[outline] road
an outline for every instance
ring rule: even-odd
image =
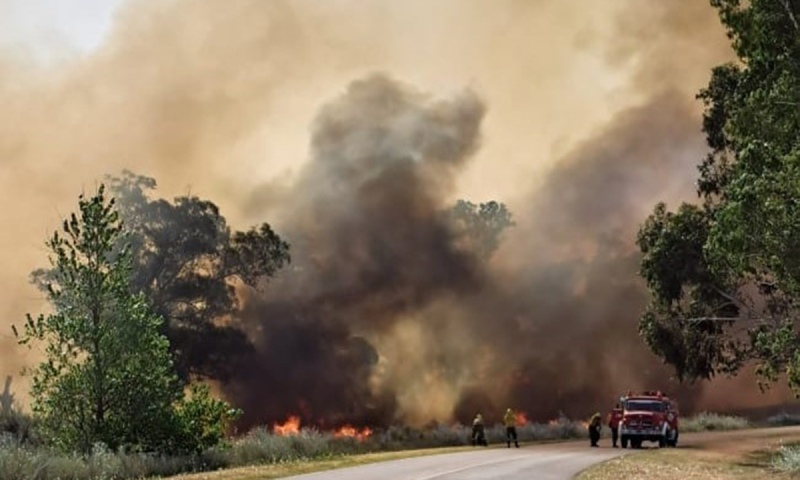
[[[516,480],[526,479],[547,480],[570,480],[579,472],[590,466],[621,455],[634,453],[638,450],[611,449],[608,438],[603,438],[600,448],[589,448],[588,441],[529,446],[518,449],[493,448],[474,451],[409,458],[289,477],[293,480],[477,480],[493,479]],[[769,442],[800,439],[800,427],[776,428],[727,432],[710,432],[682,435],[680,446],[694,448],[712,448],[716,450],[735,450],[750,451],[762,448]]]
[[[586,442],[531,446],[517,449],[484,449],[473,452],[465,452],[409,458],[296,476],[288,477],[294,480],[455,480],[506,479],[569,480],[576,474],[589,466],[630,452],[630,450],[603,448],[589,448]]]

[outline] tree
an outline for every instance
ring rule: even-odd
[[[79,197],[79,214],[73,214],[65,221],[61,232],[55,232],[48,242],[53,268],[47,291],[55,312],[35,318],[29,315],[22,334],[14,329],[23,345],[36,340],[45,344],[45,360],[34,370],[32,390],[34,413],[41,418],[51,440],[63,447],[86,452],[98,441],[114,448],[123,445],[137,445],[147,449],[164,447],[169,441],[173,422],[172,407],[182,396],[181,386],[173,370],[168,341],[159,331],[163,320],[152,313],[144,297],[130,291],[131,252],[123,241],[124,233],[113,200],[106,199],[103,185],[92,198]]]
[[[448,219],[451,223],[458,242],[464,248],[474,252],[482,258],[487,259],[493,254],[498,247],[503,233],[507,228],[515,225],[511,214],[503,203],[491,201],[477,205],[465,200],[458,200],[454,206],[447,213]]]
[[[157,187],[154,179],[124,171],[120,177],[109,177],[109,187],[118,200],[119,215],[129,228],[133,264],[130,273],[131,291],[142,293],[160,316],[167,320],[162,329],[169,339],[179,376],[185,381],[191,376],[227,380],[237,367],[236,362],[253,348],[244,332],[233,322],[238,308],[236,285],[255,289],[290,260],[288,243],[279,237],[266,223],[248,230],[232,232],[215,204],[194,196],[182,196],[171,201],[150,198],[150,193]],[[44,287],[49,275],[48,271],[36,271],[33,280]]]
[[[673,214],[659,204],[640,230],[637,242],[643,254],[641,273],[654,297],[640,324],[640,331],[652,349],[674,367],[681,378],[709,378],[718,373],[734,373],[747,363],[755,362],[761,378],[769,384],[785,373],[790,387],[800,388],[800,336],[797,331],[800,288],[800,154],[800,3],[796,0],[713,0],[740,62],[714,67],[708,86],[697,95],[707,106],[702,125],[711,151],[699,167],[698,193],[703,201],[701,206],[683,205]]]

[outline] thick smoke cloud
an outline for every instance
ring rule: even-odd
[[[216,201],[236,229],[267,220],[292,242],[294,263],[258,292],[242,292],[245,307],[239,322],[259,348],[222,392],[245,409],[248,423],[279,421],[294,413],[320,425],[466,420],[480,407],[489,418],[511,405],[544,420],[560,412],[581,416],[608,405],[621,389],[652,387],[678,392],[684,409],[748,407],[785,399],[782,391],[760,398],[751,379],[682,388],[667,380],[670,372],[648,353],[635,332],[638,315],[647,298],[638,278],[633,233],[656,201],[693,199],[694,164],[705,154],[695,93],[707,80],[710,68],[731,56],[713,10],[703,1],[606,0],[588,10],[583,0],[410,0],[406,2],[132,0],[119,12],[110,37],[97,52],[45,69],[0,52],[0,193],[7,206],[7,226],[0,234],[2,316],[5,325],[44,308],[41,296],[27,284],[27,273],[46,263],[41,241],[73,207],[76,194],[107,174],[126,168],[157,178],[164,198],[189,192]],[[517,220],[489,261],[463,249],[440,214],[458,198],[505,201]],[[39,354],[16,348],[6,334],[0,373],[15,374]]]
[[[295,396],[302,398],[303,419],[318,424],[340,421],[380,424],[396,421],[395,386],[383,385],[370,390],[372,376],[379,360],[379,352],[359,334],[373,336],[392,327],[404,314],[417,312],[443,295],[467,295],[482,282],[477,258],[457,249],[441,211],[455,175],[477,148],[484,105],[471,91],[446,99],[433,99],[384,76],[372,76],[351,83],[343,96],[323,107],[312,128],[312,155],[288,201],[293,207],[284,221],[286,234],[293,246],[294,267],[268,286],[265,296],[250,298],[243,322],[246,328],[263,327],[250,332],[260,352],[246,375],[231,390],[255,422],[274,421],[299,407]],[[272,408],[259,408],[266,398],[279,403]]]

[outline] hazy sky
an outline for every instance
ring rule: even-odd
[[[547,246],[582,253],[587,242],[625,234],[624,250],[632,250],[632,233],[657,201],[692,197],[696,163],[705,155],[696,92],[707,82],[711,68],[730,57],[727,40],[709,3],[703,0],[290,0],[0,0],[0,201],[20,207],[3,212],[7,227],[0,232],[0,347],[0,373],[14,374],[35,359],[29,351],[10,348],[9,324],[43,309],[42,297],[28,283],[28,272],[47,263],[43,241],[74,206],[78,192],[90,189],[105,174],[128,168],[158,178],[160,196],[191,193],[215,201],[236,229],[267,220],[278,227],[293,225],[295,212],[285,193],[311,197],[315,189],[298,193],[296,182],[308,164],[311,136],[322,106],[344,94],[351,82],[378,71],[445,100],[467,88],[475,92],[487,106],[474,155],[453,177],[454,188],[436,197],[506,201],[519,222],[506,243],[509,261],[525,274],[544,271],[534,260],[546,257]],[[641,350],[636,334],[637,305],[626,309],[625,327]],[[618,308],[625,300],[615,291],[595,302]],[[620,269],[626,281],[636,277],[635,268]],[[548,205],[537,192],[542,189],[556,200]],[[576,285],[566,284],[563,291],[578,291]]]
[[[46,61],[60,58],[61,54],[67,54],[71,51],[85,53],[89,52],[98,46],[109,32],[114,12],[125,0],[0,0],[0,49],[30,52],[40,60]]]

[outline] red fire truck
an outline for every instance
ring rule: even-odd
[[[630,442],[631,448],[640,448],[644,441],[658,442],[659,447],[676,447],[679,434],[677,405],[659,391],[647,391],[640,394],[628,393],[620,398],[621,405],[623,412],[621,421],[619,425],[619,437],[622,448],[627,448]]]

